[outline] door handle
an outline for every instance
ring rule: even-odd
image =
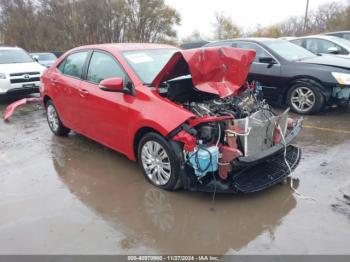
[[[82,97],[89,95],[89,92],[85,89],[79,89],[79,92]]]

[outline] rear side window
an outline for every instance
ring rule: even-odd
[[[345,39],[350,40],[350,33],[344,33],[342,37]]]
[[[303,39],[297,39],[289,41],[292,42],[294,44],[301,46],[303,46]]]
[[[88,54],[87,50],[82,52],[77,52],[70,55],[66,57],[64,61],[59,65],[58,70],[62,72],[63,74],[74,77],[79,78],[81,78],[83,69]]]
[[[94,83],[98,84],[103,80],[109,78],[116,77],[120,77],[124,79],[125,80],[126,75],[121,67],[112,56],[109,55],[104,53],[95,51],[92,56],[90,62],[87,76],[87,80]]]
[[[237,48],[248,49],[257,51],[256,52],[256,56],[254,61],[257,62],[259,62],[259,58],[266,57],[271,57],[264,49],[257,45],[253,43],[243,42],[235,42]]]
[[[215,42],[213,43],[208,44],[204,47],[232,47],[232,42]]]

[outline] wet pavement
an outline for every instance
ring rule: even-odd
[[[331,110],[318,116],[305,116],[305,127],[296,143],[303,148],[302,161],[293,176],[299,195],[293,192],[288,185],[278,185],[268,190],[250,195],[217,195],[213,203],[211,194],[161,191],[150,185],[143,177],[136,163],[117,153],[75,133],[66,138],[55,137],[49,130],[43,111],[36,105],[28,105],[19,109],[7,124],[0,122],[0,254],[189,254],[350,254],[350,111]],[[2,113],[7,102],[1,102],[0,109]]]

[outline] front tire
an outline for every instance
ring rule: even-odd
[[[293,112],[300,114],[308,115],[317,113],[324,107],[325,103],[325,98],[320,89],[319,84],[313,81],[304,82],[296,83],[289,89],[287,96],[287,103],[290,107]]]
[[[143,172],[146,178],[149,182],[157,187],[167,190],[174,190],[178,189],[181,185],[180,170],[181,164],[181,160],[175,153],[174,149],[168,141],[160,135],[153,132],[151,132],[144,135],[140,141],[138,147],[138,159],[139,165]]]
[[[49,100],[46,104],[46,114],[48,123],[51,130],[55,135],[60,136],[66,136],[69,134],[70,130],[64,126],[60,119],[56,108],[51,100]]]

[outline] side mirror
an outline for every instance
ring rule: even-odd
[[[120,77],[116,77],[114,78],[109,78],[101,81],[99,85],[99,88],[102,90],[112,92],[123,92],[125,91],[124,86],[124,82],[122,78]]]
[[[32,56],[32,57],[34,61],[39,63],[38,56],[34,56],[36,55]]]
[[[333,54],[338,54],[339,53],[339,49],[337,47],[333,46],[333,47],[328,48],[327,52],[328,50],[328,53]]]
[[[260,63],[263,63],[271,65],[276,64],[278,63],[271,57],[260,57],[259,60]]]

